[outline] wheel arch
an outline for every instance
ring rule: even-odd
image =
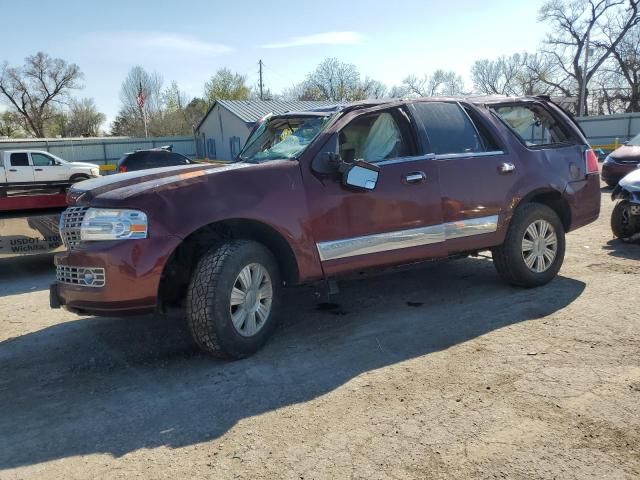
[[[173,251],[165,264],[159,286],[158,297],[160,304],[178,304],[185,296],[191,276],[199,258],[215,244],[228,240],[237,239],[252,240],[264,245],[272,252],[279,266],[283,280],[286,285],[295,284],[299,281],[299,273],[298,264],[293,250],[283,234],[271,226],[261,221],[250,219],[226,219],[204,225],[187,236]]]
[[[532,191],[521,199],[515,207],[514,211],[522,205],[533,203],[537,203],[545,205],[552,209],[559,217],[566,231],[570,230],[572,218],[570,205],[562,193],[558,190],[551,188],[544,188]]]

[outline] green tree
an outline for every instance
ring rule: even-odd
[[[251,90],[246,84],[246,76],[231,72],[228,68],[224,68],[217,71],[215,75],[211,77],[209,81],[205,83],[204,90],[204,94],[206,99],[211,106],[216,100],[247,100],[250,98]]]

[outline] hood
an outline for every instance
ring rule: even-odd
[[[640,167],[634,171],[628,174],[619,181],[619,185],[620,187],[629,191],[637,192],[640,191]]]
[[[99,165],[86,162],[67,162],[69,163],[71,167],[78,167],[95,168],[99,168]]]
[[[623,145],[618,148],[610,154],[610,157],[615,160],[629,161],[629,162],[633,161],[640,162],[640,146],[628,145]]]
[[[78,183],[69,190],[67,199],[69,204],[86,205],[94,201],[106,204],[110,204],[136,196],[179,188],[199,182],[207,182],[210,174],[220,174],[226,171],[248,167],[252,165],[241,163],[235,163],[223,166],[211,164],[202,164],[161,168],[108,175]]]

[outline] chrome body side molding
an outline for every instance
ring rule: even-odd
[[[418,228],[363,236],[317,243],[317,247],[321,261],[326,261],[355,256],[439,243],[449,239],[453,239],[495,232],[497,228],[498,216],[494,215]]]

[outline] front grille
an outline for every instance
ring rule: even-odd
[[[60,223],[60,234],[64,245],[70,250],[75,249],[81,241],[80,234],[80,229],[88,207],[69,207],[62,213]]]
[[[78,267],[58,265],[56,268],[56,277],[59,282],[67,284],[91,287],[103,287],[106,282],[105,272],[104,268],[94,267]]]

